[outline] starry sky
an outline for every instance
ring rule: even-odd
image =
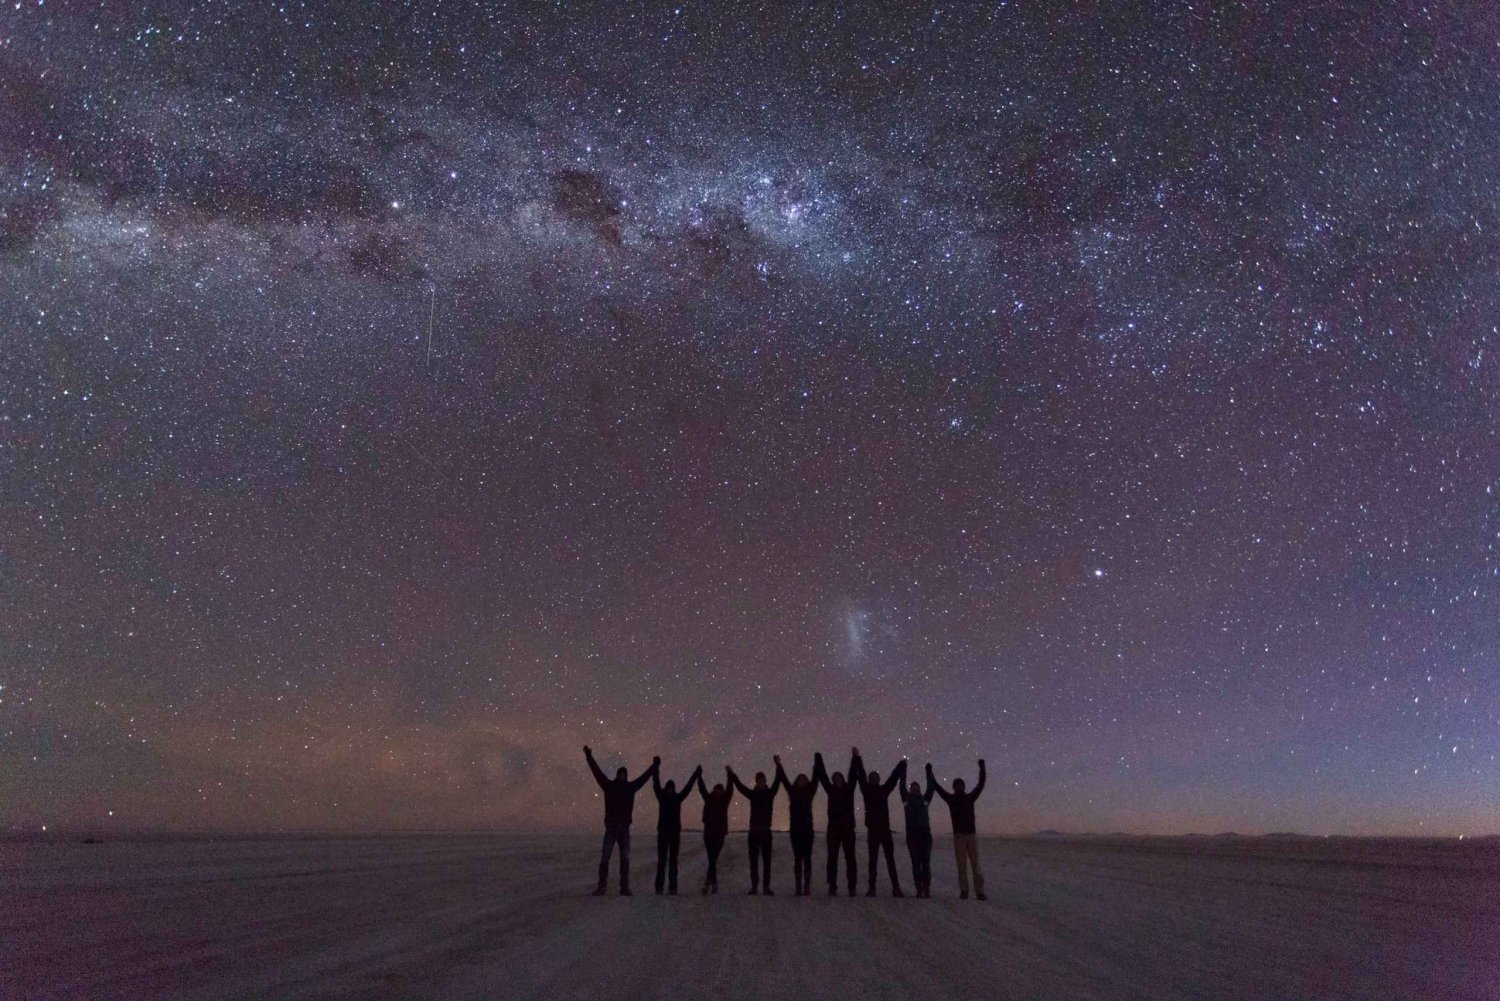
[[[0,823],[18,829],[596,829],[602,812],[580,746],[636,771],[661,753],[667,776],[765,768],[779,751],[795,775],[821,749],[840,768],[854,743],[882,773],[903,755],[969,781],[987,758],[984,829],[1469,834],[1500,830],[1500,20],[1482,4],[920,3],[83,2],[21,0],[0,9]]]

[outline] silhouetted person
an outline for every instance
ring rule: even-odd
[[[904,897],[894,859],[893,839],[889,813],[889,795],[903,782],[907,766],[905,761],[900,762],[889,778],[882,784],[878,772],[865,773],[862,762],[857,756],[851,770],[862,793],[864,805],[864,821],[867,833],[868,859],[868,883],[867,896],[876,896],[877,873],[880,850],[884,851],[893,897]]]
[[[820,752],[815,755],[814,777],[827,796],[827,876],[830,897],[837,894],[837,872],[838,854],[842,850],[845,860],[847,894],[854,897],[857,878],[857,861],[855,855],[855,817],[854,798],[857,786],[855,782],[845,780],[843,773],[835,772],[830,779]],[[851,776],[859,759],[858,751],[856,747],[852,751]]]
[[[658,774],[654,772],[652,776],[653,790],[659,805],[657,832],[657,865],[654,891],[659,895],[663,892],[664,878],[671,894],[677,894],[678,871],[681,825],[681,803],[690,795],[702,769],[698,766],[679,792],[671,779],[664,785],[660,783]]]
[[[786,787],[790,808],[790,837],[794,858],[795,896],[811,895],[811,860],[815,836],[813,816],[813,803],[819,788],[806,774],[800,773],[795,780],[787,781],[779,756],[774,756],[778,780]]]
[[[784,773],[778,773],[776,780],[768,787],[764,771],[755,774],[753,787],[746,787],[731,769],[728,773],[733,786],[750,801],[748,841],[751,882],[750,895],[756,895],[763,885],[765,895],[773,895],[770,872],[773,837],[771,826],[775,797],[783,782]]]
[[[590,747],[585,746],[584,751],[589,768],[604,795],[605,805],[605,831],[602,845],[597,887],[594,896],[604,896],[612,850],[618,844],[620,861],[619,876],[619,895],[630,895],[629,876],[630,831],[635,793],[658,772],[661,758],[654,756],[652,766],[634,780],[628,780],[625,767],[618,768],[614,779],[607,779],[595,761]]]
[[[933,841],[930,825],[929,804],[936,790],[930,780],[925,794],[917,782],[911,782],[909,787],[904,784],[899,788],[905,815],[905,839],[911,862],[912,874],[917,898],[930,898],[931,871],[930,866]]]
[[[975,891],[977,900],[986,900],[983,878],[978,859],[974,804],[984,788],[986,780],[985,761],[981,758],[978,762],[979,776],[978,783],[972,792],[967,792],[963,779],[954,779],[952,793],[945,790],[935,779],[930,762],[926,769],[929,784],[948,805],[951,817],[960,888],[961,899],[967,899],[969,891],[968,867],[972,865]]]
[[[702,893],[718,893],[717,863],[726,839],[728,830],[728,810],[734,794],[733,788],[723,783],[715,784],[711,792],[706,786],[700,773],[697,780],[697,788],[704,801],[701,818],[708,866]]]

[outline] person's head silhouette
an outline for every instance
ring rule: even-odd
[[[755,775],[755,788],[762,789],[766,787],[766,776],[764,772],[757,772]]]
[[[959,778],[955,778],[952,784],[954,793],[962,793],[966,790],[966,785],[963,779]]]
[[[622,766],[617,769],[615,779],[622,782],[627,781],[628,772],[626,768]]]
[[[723,783],[716,783],[713,787],[712,791],[713,795],[717,796],[722,795],[725,789]]]
[[[834,788],[842,789],[845,785],[845,779],[842,772],[835,771],[831,777],[831,783]]]
[[[669,792],[675,791],[675,780],[668,780],[663,787],[664,791]]]
[[[914,781],[909,784],[909,794],[914,797],[917,797],[921,795],[921,790],[919,784]]]
[[[798,773],[792,785],[800,791],[805,790],[810,783],[808,776],[804,773]]]
[[[878,771],[870,771],[868,774],[868,782],[872,785],[879,785],[880,781],[880,777]]]

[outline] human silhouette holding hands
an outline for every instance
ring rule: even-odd
[[[905,815],[905,838],[910,858],[915,893],[918,898],[930,898],[931,870],[930,866],[933,841],[930,824],[929,804],[936,791],[930,779],[925,792],[917,782],[912,781],[908,787],[904,781],[899,788]]]
[[[607,778],[594,759],[591,748],[585,744],[583,750],[589,767],[604,796],[605,804],[605,830],[602,844],[597,887],[593,895],[600,896],[605,894],[611,854],[616,845],[619,850],[619,892],[621,896],[630,896],[629,876],[630,831],[635,794],[650,779],[655,776],[660,766],[660,757],[654,757],[651,767],[631,781],[624,766],[618,768],[613,779]]]
[[[707,860],[707,872],[701,893],[706,894],[718,892],[717,863],[726,839],[728,830],[728,810],[734,794],[733,786],[727,780],[731,772],[726,765],[726,782],[714,784],[712,791],[707,788],[700,770],[697,780],[697,788],[704,802],[701,816]]]
[[[857,861],[855,855],[855,817],[854,798],[857,786],[857,781],[847,781],[842,773],[834,772],[830,778],[820,752],[815,754],[814,779],[823,790],[827,799],[827,877],[830,896],[837,896],[838,855],[842,850],[845,861],[847,894],[854,897],[857,878]],[[850,775],[854,775],[863,768],[857,747],[851,749]]]
[[[966,791],[964,779],[954,778],[952,792],[945,790],[935,778],[931,764],[927,763],[926,772],[929,785],[949,806],[960,887],[960,899],[967,899],[969,894],[968,868],[972,865],[976,900],[987,900],[978,857],[974,804],[986,784],[986,767],[984,759],[978,759],[979,779],[972,792]]]
[[[774,800],[784,781],[784,774],[779,771],[775,781],[768,786],[765,772],[756,772],[753,787],[746,787],[731,769],[727,769],[730,780],[736,789],[750,801],[750,810],[748,840],[751,884],[750,895],[757,895],[763,886],[765,895],[773,895],[770,872],[773,837],[771,828]]]
[[[681,803],[692,793],[694,784],[701,775],[702,769],[700,764],[679,791],[671,779],[662,785],[657,769],[652,772],[653,791],[659,805],[657,832],[657,864],[655,882],[655,892],[659,895],[663,893],[664,877],[670,893],[674,896],[677,892],[681,823]]]
[[[811,896],[811,859],[815,837],[813,814],[813,802],[820,787],[804,773],[799,773],[794,780],[788,781],[780,758],[778,754],[773,757],[778,780],[786,787],[790,810],[790,837],[794,858],[795,896]]]
[[[904,780],[908,763],[903,759],[883,784],[877,771],[865,774],[862,761],[857,757],[852,768],[863,799],[868,851],[868,883],[867,896],[875,897],[879,855],[883,848],[893,897],[904,897],[894,860],[893,841],[889,812],[889,796]]]

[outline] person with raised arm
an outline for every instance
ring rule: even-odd
[[[790,837],[794,858],[795,896],[811,896],[811,860],[815,836],[813,816],[813,803],[819,788],[804,772],[788,782],[779,755],[773,757],[776,768],[778,781],[786,787],[790,809]]]
[[[883,848],[893,897],[904,897],[894,859],[893,839],[889,811],[889,796],[904,780],[908,764],[903,758],[886,781],[882,783],[878,772],[865,773],[861,762],[857,759],[857,783],[861,791],[864,805],[864,821],[867,834],[868,858],[868,883],[867,896],[876,896],[879,854]]]
[[[653,790],[659,806],[657,833],[657,864],[655,882],[655,891],[658,896],[663,893],[664,883],[669,887],[669,894],[677,894],[679,853],[681,828],[681,803],[692,791],[696,780],[701,776],[702,769],[700,764],[679,791],[671,779],[662,785],[656,772],[652,776]]]
[[[910,858],[916,898],[930,898],[931,872],[930,864],[933,841],[930,827],[929,806],[931,798],[935,795],[935,789],[930,780],[925,794],[917,782],[913,781],[908,788],[904,783],[899,787],[905,815],[905,838]]]
[[[727,837],[728,827],[728,810],[734,794],[733,786],[726,783],[716,783],[711,791],[706,787],[700,771],[697,780],[697,788],[704,802],[701,818],[707,859],[707,872],[701,893],[706,894],[718,892],[717,863]],[[730,772],[726,765],[726,776]]]
[[[857,878],[857,861],[855,855],[855,818],[854,797],[857,786],[855,781],[847,781],[842,773],[834,772],[830,778],[820,752],[815,754],[814,779],[823,790],[827,798],[827,877],[830,896],[837,896],[838,855],[842,850],[845,860],[847,894],[854,897]],[[853,747],[850,774],[854,775],[857,766],[862,772],[858,749]]]
[[[764,772],[756,772],[753,787],[746,787],[731,769],[727,772],[734,787],[750,801],[748,841],[751,883],[750,895],[757,895],[763,889],[766,896],[775,894],[771,886],[771,859],[773,839],[771,826],[775,798],[784,781],[784,773],[779,771],[775,781],[768,786]]]
[[[925,767],[929,785],[947,804],[950,811],[960,887],[960,899],[967,899],[969,894],[968,868],[972,866],[976,899],[982,901],[986,900],[983,878],[978,859],[974,804],[983,790],[986,780],[986,767],[983,759],[978,759],[979,779],[972,792],[967,792],[963,778],[953,779],[951,794],[936,780],[930,763]]]
[[[661,758],[654,756],[652,766],[634,780],[628,779],[626,767],[619,767],[613,779],[607,778],[597,764],[590,747],[585,746],[584,751],[587,763],[604,796],[605,806],[605,827],[598,873],[598,884],[593,896],[604,896],[612,851],[617,845],[619,850],[619,892],[621,896],[630,896],[629,879],[630,831],[635,795],[646,782],[658,773]]]

